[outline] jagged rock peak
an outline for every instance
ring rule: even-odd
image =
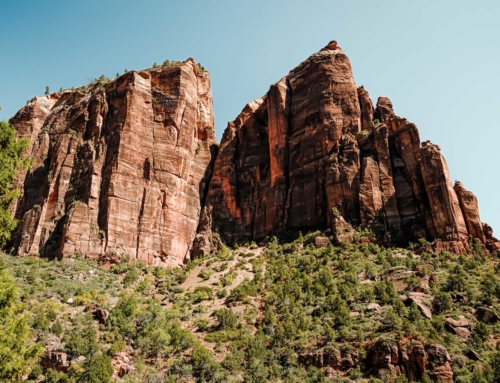
[[[324,48],[312,55],[269,89],[265,96],[248,104],[236,119],[227,126],[216,161],[194,248],[194,256],[210,250],[212,232],[218,232],[228,243],[250,240],[257,240],[289,230],[303,230],[338,226],[336,222],[344,222],[343,231],[349,224],[369,227],[389,244],[403,245],[421,238],[438,241],[441,249],[462,253],[467,252],[469,235],[486,245],[487,240],[476,209],[452,186],[447,165],[439,146],[426,142],[422,145],[416,125],[396,115],[391,101],[386,97],[379,97],[375,108],[367,91],[362,87],[356,87],[349,59],[334,40]]]
[[[337,41],[333,40],[329,42],[321,51],[328,50],[341,50],[340,46],[338,45]]]
[[[215,154],[215,140],[212,98],[209,73],[197,67],[192,58],[182,62],[172,62],[145,70],[128,72],[115,79],[101,79],[83,87],[35,99],[19,111],[11,121],[16,127],[19,136],[29,137],[32,142],[27,154],[33,158],[31,170],[17,178],[24,192],[15,206],[16,215],[21,221],[14,242],[18,254],[43,254],[50,257],[61,257],[78,252],[87,258],[113,260],[120,257],[143,260],[152,265],[181,265],[188,256],[198,223],[202,201],[210,175],[210,163]]]

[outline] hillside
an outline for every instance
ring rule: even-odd
[[[27,316],[32,340],[43,345],[42,360],[31,367],[28,380],[50,382],[84,381],[105,382],[111,374],[120,382],[238,382],[279,382],[408,381],[472,382],[490,382],[499,380],[497,365],[500,361],[500,352],[495,351],[500,334],[498,321],[500,285],[497,260],[482,251],[479,245],[470,257],[430,252],[424,241],[408,250],[375,245],[370,231],[355,232],[355,242],[334,246],[319,231],[282,244],[273,238],[264,248],[253,244],[233,249],[225,247],[212,256],[190,262],[185,269],[153,267],[124,261],[110,267],[77,257],[68,257],[60,261],[2,255],[2,288],[12,275],[19,292],[19,301],[13,310]],[[4,346],[7,333],[4,329],[0,345]],[[95,380],[87,380],[93,373],[102,377]],[[111,362],[113,369],[103,368]]]

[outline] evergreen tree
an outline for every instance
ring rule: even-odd
[[[49,95],[50,94],[50,90],[49,86],[46,86],[45,95]]]
[[[99,353],[100,354],[92,354],[86,361],[84,365],[85,372],[79,377],[77,381],[83,383],[105,383],[109,382],[111,378],[113,373],[113,369],[110,358],[107,355]]]
[[[10,209],[10,205],[20,192],[14,189],[13,181],[16,175],[16,171],[21,168],[27,168],[30,160],[21,158],[28,144],[28,139],[16,139],[16,133],[14,127],[5,121],[1,121],[0,124],[0,247],[4,247],[10,238],[12,230],[16,227],[16,220],[12,219],[12,214]]]
[[[2,265],[0,263],[0,381],[15,381],[20,380],[22,375],[30,373],[36,362],[43,353],[43,348],[41,344],[31,342],[31,333],[27,315],[22,313],[22,309],[16,303],[18,292],[13,279],[5,270],[1,269]]]

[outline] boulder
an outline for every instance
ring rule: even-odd
[[[109,312],[101,308],[97,308],[92,314],[94,319],[98,321],[101,324],[105,324],[109,316]]]
[[[63,352],[51,351],[46,351],[42,357],[40,361],[40,365],[45,369],[52,369],[58,371],[65,371],[70,367],[69,359],[67,354]]]
[[[486,307],[480,307],[476,309],[475,314],[476,318],[481,321],[488,324],[493,324],[497,322],[500,318],[500,317],[493,309]]]
[[[473,360],[480,361],[482,361],[483,360],[480,354],[477,352],[471,349],[466,352],[466,356]]]
[[[467,319],[462,315],[460,315],[457,320],[450,317],[446,318],[446,323],[454,327],[470,327],[470,323],[468,319]]]
[[[370,303],[367,307],[367,311],[372,311],[380,313],[381,312],[381,308],[379,304],[375,303]]]
[[[431,319],[432,317],[432,304],[434,297],[428,294],[417,292],[408,292],[406,303],[411,305],[411,303],[415,303],[421,312],[426,318]]]
[[[330,243],[330,241],[328,237],[320,236],[314,238],[314,243],[316,248],[323,248],[327,247]]]

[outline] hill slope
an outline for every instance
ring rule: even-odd
[[[283,244],[274,239],[264,248],[253,244],[235,249],[223,248],[214,255],[188,264],[187,268],[162,268],[123,262],[108,269],[82,258],[66,258],[62,261],[2,256],[3,273],[13,275],[20,294],[17,310],[26,312],[33,340],[44,346],[43,359],[31,369],[29,381],[37,381],[45,374],[45,381],[89,381],[84,377],[112,363],[109,374],[128,382],[159,381],[172,382],[219,381],[276,382],[369,381],[427,381],[490,382],[500,378],[496,368],[500,355],[495,349],[500,335],[498,319],[500,284],[497,259],[490,258],[476,242],[474,254],[469,257],[427,252],[426,243],[415,245],[413,250],[381,247],[372,243],[371,232],[355,232],[355,242],[334,247],[319,231]]]

